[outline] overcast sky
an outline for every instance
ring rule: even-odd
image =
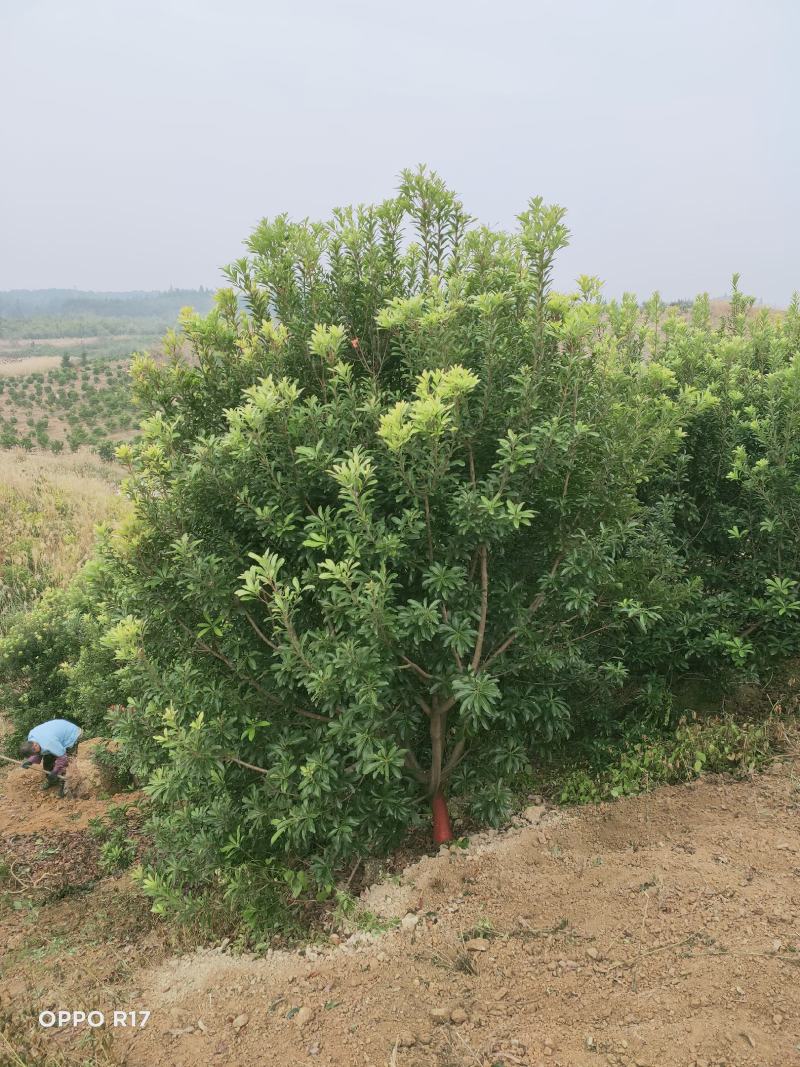
[[[667,298],[728,291],[731,272],[741,270],[745,290],[782,305],[800,285],[800,72],[800,3],[794,0],[408,0],[397,4],[367,0],[0,0],[0,289],[59,286],[113,290],[220,284],[219,266],[242,254],[242,241],[261,217],[287,211],[295,217],[324,217],[338,204],[378,200],[393,193],[400,169],[426,161],[461,194],[469,211],[488,224],[510,227],[532,194],[566,205],[574,241],[561,260],[557,281],[564,288],[581,272],[601,275],[608,293],[660,291]]]

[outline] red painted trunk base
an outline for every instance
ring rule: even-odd
[[[434,844],[439,845],[447,843],[453,840],[453,834],[447,807],[446,801],[441,791],[439,791],[432,797],[433,829],[433,836]]]

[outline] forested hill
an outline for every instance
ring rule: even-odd
[[[182,307],[190,306],[200,313],[209,312],[213,302],[213,290],[202,287],[198,289],[171,289],[164,291],[97,292],[72,289],[14,290],[0,292],[0,340],[76,338],[141,337],[146,339],[160,336],[169,326],[173,326]]]
[[[85,316],[139,318],[162,316],[167,320],[172,321],[183,306],[190,305],[202,313],[211,309],[214,290],[201,287],[197,289],[171,289],[164,291],[97,292],[72,289],[12,290],[0,292],[0,318],[16,319],[42,316],[75,317]]]

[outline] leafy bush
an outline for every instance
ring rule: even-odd
[[[97,744],[92,751],[92,759],[101,771],[104,786],[109,793],[115,794],[137,787],[138,781],[132,772],[128,755],[117,746],[106,744]],[[112,707],[108,710],[115,713],[118,708]]]
[[[707,299],[668,310],[659,298],[604,303],[598,280],[582,276],[573,295],[551,292],[553,260],[568,238],[562,210],[533,199],[512,235],[474,226],[456,197],[434,175],[407,172],[397,197],[376,207],[340,210],[328,224],[263,221],[208,317],[182,316],[183,337],[167,336],[168,363],[134,360],[135,396],[145,417],[139,442],[119,447],[135,515],[121,530],[104,535],[90,586],[102,626],[100,666],[115,662],[121,703],[112,715],[113,733],[154,803],[155,862],[137,875],[160,911],[196,915],[221,900],[257,931],[288,918],[294,898],[333,894],[338,872],[353,855],[389,848],[432,804],[438,841],[450,837],[445,795],[459,796],[478,818],[498,823],[512,802],[514,778],[570,740],[607,737],[630,717],[667,729],[681,718],[677,682],[698,673],[720,685],[758,678],[800,649],[797,545],[800,311],[796,301],[784,319],[755,315],[735,280],[730,315],[713,329]],[[600,791],[633,790],[644,780],[693,772],[699,750],[715,765],[734,765],[746,743],[724,722],[713,743],[680,726],[675,747],[633,750]],[[86,682],[89,703],[102,670],[86,658],[68,671],[72,694]]]
[[[565,298],[548,292],[554,257],[567,240],[562,211],[533,200],[513,236],[470,228],[461,203],[434,176],[406,173],[398,198],[377,207],[338,212],[329,225],[263,222],[250,241],[251,256],[228,270],[240,293],[222,291],[210,317],[184,316],[183,329],[194,358],[183,359],[175,339],[167,366],[139,358],[132,373],[145,417],[140,445],[122,447],[136,519],[104,543],[105,600],[115,623],[103,639],[124,666],[131,700],[114,729],[160,810],[154,828],[164,861],[144,881],[160,894],[220,885],[233,896],[331,890],[337,868],[353,853],[387,848],[432,800],[440,839],[446,839],[445,789],[477,798],[487,818],[498,819],[509,798],[507,783],[530,759],[590,722],[591,707],[610,708],[615,689],[642,676],[668,672],[680,620],[697,612],[705,593],[691,574],[666,501],[691,428],[716,401],[660,364],[643,363],[624,310],[605,312],[595,279],[582,279],[579,293]],[[418,239],[404,244],[404,226]]]
[[[32,609],[17,616],[0,640],[0,702],[14,729],[4,743],[14,749],[35,725],[53,718],[68,718],[82,727],[86,736],[103,733],[107,708],[119,699],[120,679],[115,670],[113,654],[101,644],[105,620],[96,614],[96,603],[89,591],[88,580],[84,577],[73,583],[68,589],[49,589]]]

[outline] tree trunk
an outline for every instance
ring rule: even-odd
[[[432,750],[431,767],[429,781],[433,818],[433,839],[436,846],[454,840],[446,802],[442,789],[443,754],[447,715],[447,711],[437,703],[433,703],[431,711],[430,720],[430,731]]]
[[[432,798],[433,828],[433,839],[436,846],[453,841],[453,834],[446,801],[441,789],[436,791]]]

